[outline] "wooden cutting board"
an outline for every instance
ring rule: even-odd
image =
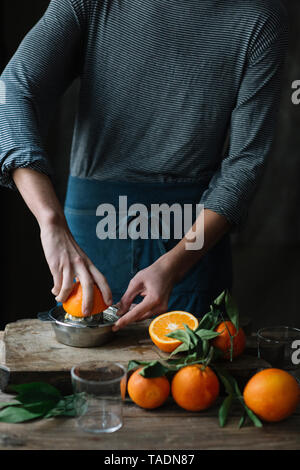
[[[27,319],[8,324],[4,330],[2,349],[2,364],[10,369],[9,383],[14,384],[35,381],[46,381],[64,390],[69,389],[70,385],[70,370],[73,366],[86,361],[110,361],[117,362],[127,365],[129,360],[136,360],[145,361],[159,359],[162,355],[165,359],[168,355],[161,352],[154,346],[149,337],[148,330],[149,321],[133,324],[116,333],[114,339],[108,344],[94,348],[75,348],[58,343],[51,323],[33,319]],[[245,354],[241,357],[236,359],[231,363],[223,363],[235,376],[247,378],[260,368],[269,366],[265,361],[259,360],[253,355]]]

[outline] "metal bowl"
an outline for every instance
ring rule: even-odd
[[[111,340],[114,334],[112,328],[118,318],[117,313],[117,308],[112,306],[103,312],[102,322],[79,323],[81,322],[64,321],[66,313],[62,306],[57,306],[42,316],[40,314],[39,318],[44,321],[50,321],[54,330],[57,341],[63,344],[74,347],[83,348],[96,347],[105,344]]]

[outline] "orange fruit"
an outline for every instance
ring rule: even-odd
[[[218,396],[220,387],[218,378],[214,372],[210,367],[206,367],[201,364],[197,364],[184,367],[177,372],[173,378],[171,386],[172,395],[176,403],[181,407],[189,411],[198,411],[207,409],[214,403]]]
[[[170,385],[168,380],[165,376],[154,378],[146,378],[139,374],[142,368],[138,368],[130,377],[128,381],[128,393],[133,402],[139,406],[146,409],[153,409],[158,407],[162,405],[167,399],[170,393]]]
[[[269,422],[275,422],[283,420],[292,414],[295,410],[300,401],[300,388],[295,378],[290,374],[283,370],[272,368],[268,368],[257,373],[249,380],[244,389],[243,395],[245,403],[250,409],[262,419]]]
[[[70,295],[67,300],[63,303],[63,307],[66,313],[75,317],[83,317],[82,308],[82,297],[83,297],[81,284],[78,282],[76,282]],[[99,314],[108,308],[103,299],[102,294],[98,287],[94,283],[94,299],[92,312],[89,314],[92,315]]]
[[[244,332],[241,326],[237,332],[235,327],[231,321],[227,321],[219,324],[215,330],[217,332],[221,334],[212,340],[212,345],[220,350],[224,352],[224,358],[229,359],[230,357],[230,350],[231,346],[230,335],[234,337],[233,340],[233,352],[232,357],[234,358],[240,355],[244,352],[246,345],[246,337]]]
[[[169,333],[178,329],[184,329],[184,324],[187,324],[192,330],[196,329],[198,325],[198,319],[191,314],[187,312],[179,311],[172,311],[158,316],[152,321],[149,327],[149,334],[154,344],[161,350],[165,352],[171,352],[175,350],[181,343],[180,341],[166,336]]]

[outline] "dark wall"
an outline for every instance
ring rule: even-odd
[[[293,105],[291,101],[291,83],[300,78],[300,61],[298,57],[300,49],[300,0],[284,0],[290,19],[290,44],[284,79],[277,136],[261,186],[251,207],[248,220],[241,232],[233,236],[233,253],[235,273],[234,292],[239,303],[242,314],[252,317],[255,326],[284,323],[300,326],[297,297],[299,281],[300,245],[300,216],[298,209],[300,198],[298,179],[300,174],[299,146],[300,142],[300,106]],[[8,322],[23,318],[35,317],[37,312],[48,309],[54,302],[51,294],[52,280],[40,245],[38,225],[17,192],[0,188],[1,224],[2,249],[0,254],[1,272],[1,286],[0,329]],[[64,97],[58,107],[56,115],[51,127],[47,144],[48,154],[55,171],[55,186],[62,203],[64,198],[69,162],[69,153],[78,84],[74,84]],[[0,7],[1,32],[0,66],[4,66],[16,49],[23,37],[43,13],[49,2],[48,0],[1,0]]]

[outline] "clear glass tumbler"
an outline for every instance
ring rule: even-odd
[[[78,426],[84,431],[94,433],[111,433],[116,431],[121,428],[123,424],[122,407],[126,391],[126,371],[125,367],[118,363],[108,362],[99,362],[93,361],[74,366],[71,370],[71,378],[74,392],[76,396],[75,405]]]
[[[297,378],[300,378],[300,367],[299,363],[300,353],[300,329],[286,326],[274,326],[260,329],[257,333],[258,356],[266,360],[273,367],[284,369],[289,372]]]

